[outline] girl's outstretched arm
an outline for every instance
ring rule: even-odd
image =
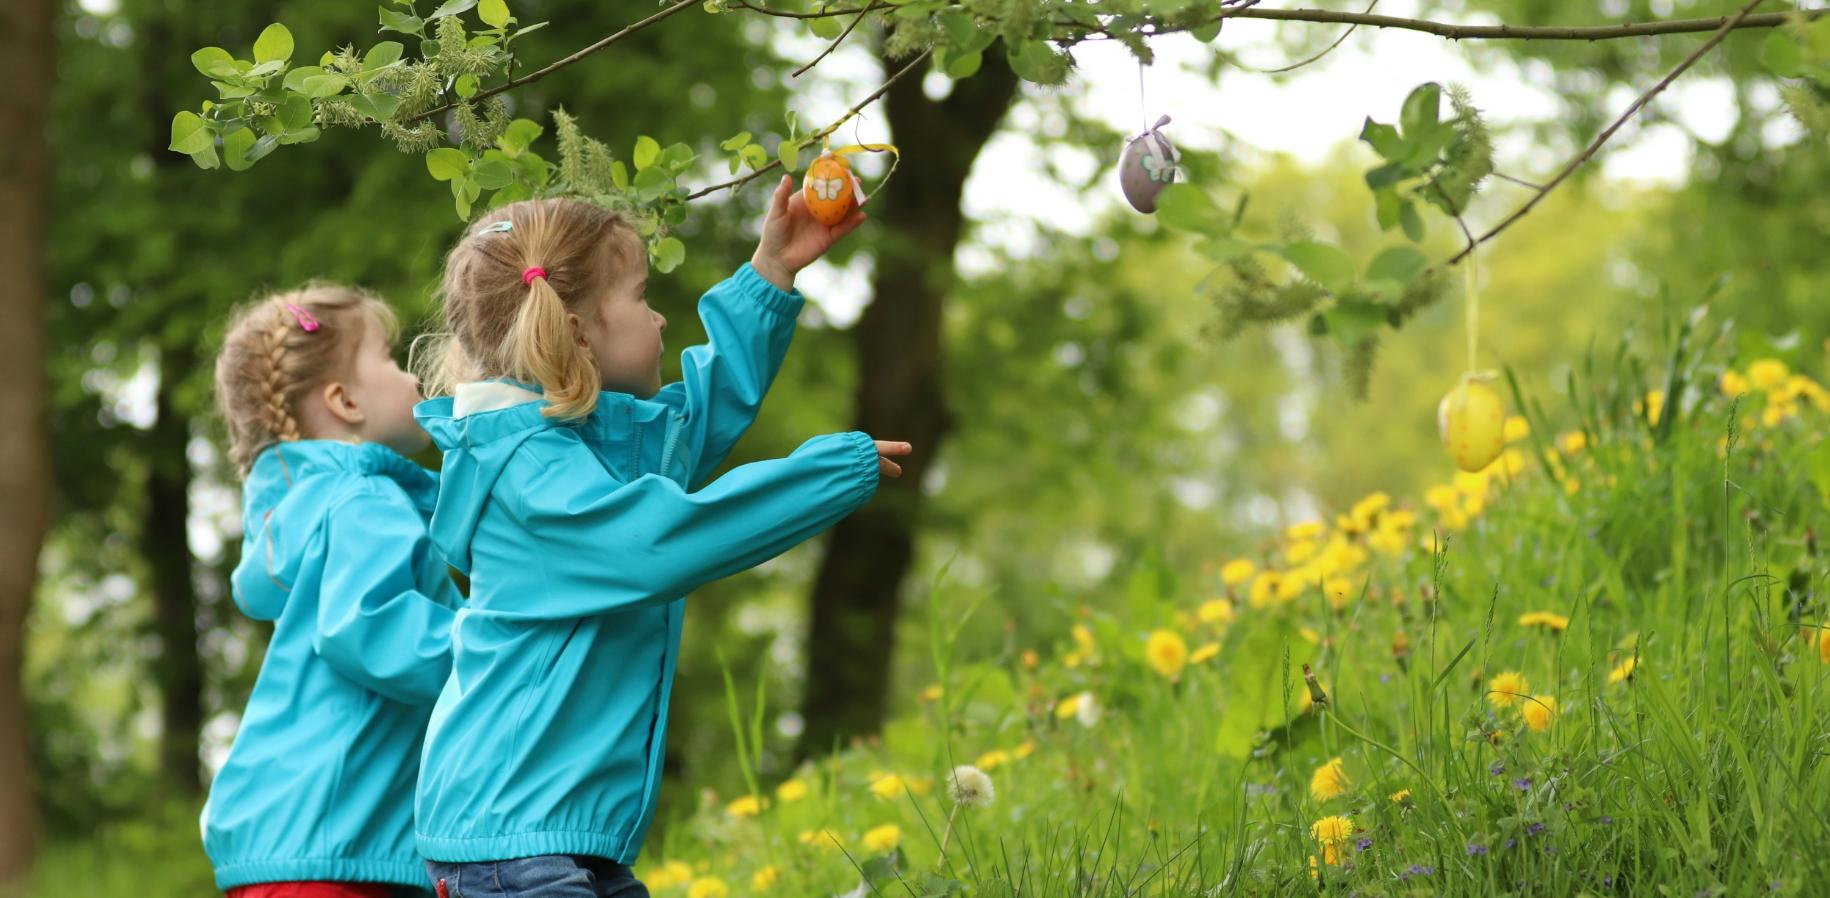
[[[475,612],[524,619],[568,619],[673,601],[702,585],[766,561],[837,523],[873,496],[880,477],[880,447],[866,434],[854,432],[814,437],[787,457],[739,466],[697,492],[687,492],[672,480],[649,474],[623,485],[611,479],[593,459],[572,465],[559,458],[533,459],[509,488],[519,492],[518,522],[532,536],[536,549],[526,564],[539,570],[540,588],[525,595],[503,596]]]
[[[328,515],[325,562],[313,648],[338,673],[388,698],[409,704],[431,705],[443,687],[450,670],[450,630],[455,611],[421,592],[416,576],[428,554],[435,551],[422,520],[403,495],[391,497],[376,489],[364,489],[338,505]]]

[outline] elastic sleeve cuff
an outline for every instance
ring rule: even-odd
[[[731,280],[740,291],[770,311],[791,319],[798,317],[805,301],[804,295],[796,288],[789,291],[783,291],[763,277],[756,271],[751,263],[746,261],[732,276]]]
[[[875,442],[869,435],[862,432],[851,432],[848,436],[852,440],[856,458],[856,471],[859,477],[860,493],[856,501],[861,506],[873,496],[880,483],[879,456],[875,448]]]

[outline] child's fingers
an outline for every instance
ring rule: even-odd
[[[879,472],[881,477],[899,478],[902,473],[902,468],[897,464],[887,458],[879,457]]]
[[[792,175],[784,174],[773,195],[769,217],[778,217],[787,213],[790,198],[793,193]]]
[[[891,441],[875,440],[874,444],[880,456],[900,457],[909,455],[913,451],[910,443],[899,441]]]
[[[831,233],[834,240],[841,238],[855,229],[868,219],[868,215],[859,208],[854,208],[845,218],[831,228]]]

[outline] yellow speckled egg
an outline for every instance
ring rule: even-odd
[[[815,219],[825,225],[832,226],[845,219],[855,203],[862,200],[856,194],[857,188],[848,159],[826,152],[809,164],[804,180],[803,191],[808,209]]]
[[[1437,411],[1440,436],[1451,457],[1460,469],[1470,472],[1482,471],[1499,456],[1504,447],[1505,417],[1503,404],[1497,391],[1476,376],[1468,375],[1441,400]]]

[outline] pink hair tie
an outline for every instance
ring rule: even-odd
[[[304,331],[308,333],[316,332],[321,327],[316,318],[307,310],[293,303],[285,303],[285,307],[293,316]]]
[[[536,266],[526,268],[522,274],[524,285],[530,285],[535,278],[546,278],[547,274],[546,269]]]

